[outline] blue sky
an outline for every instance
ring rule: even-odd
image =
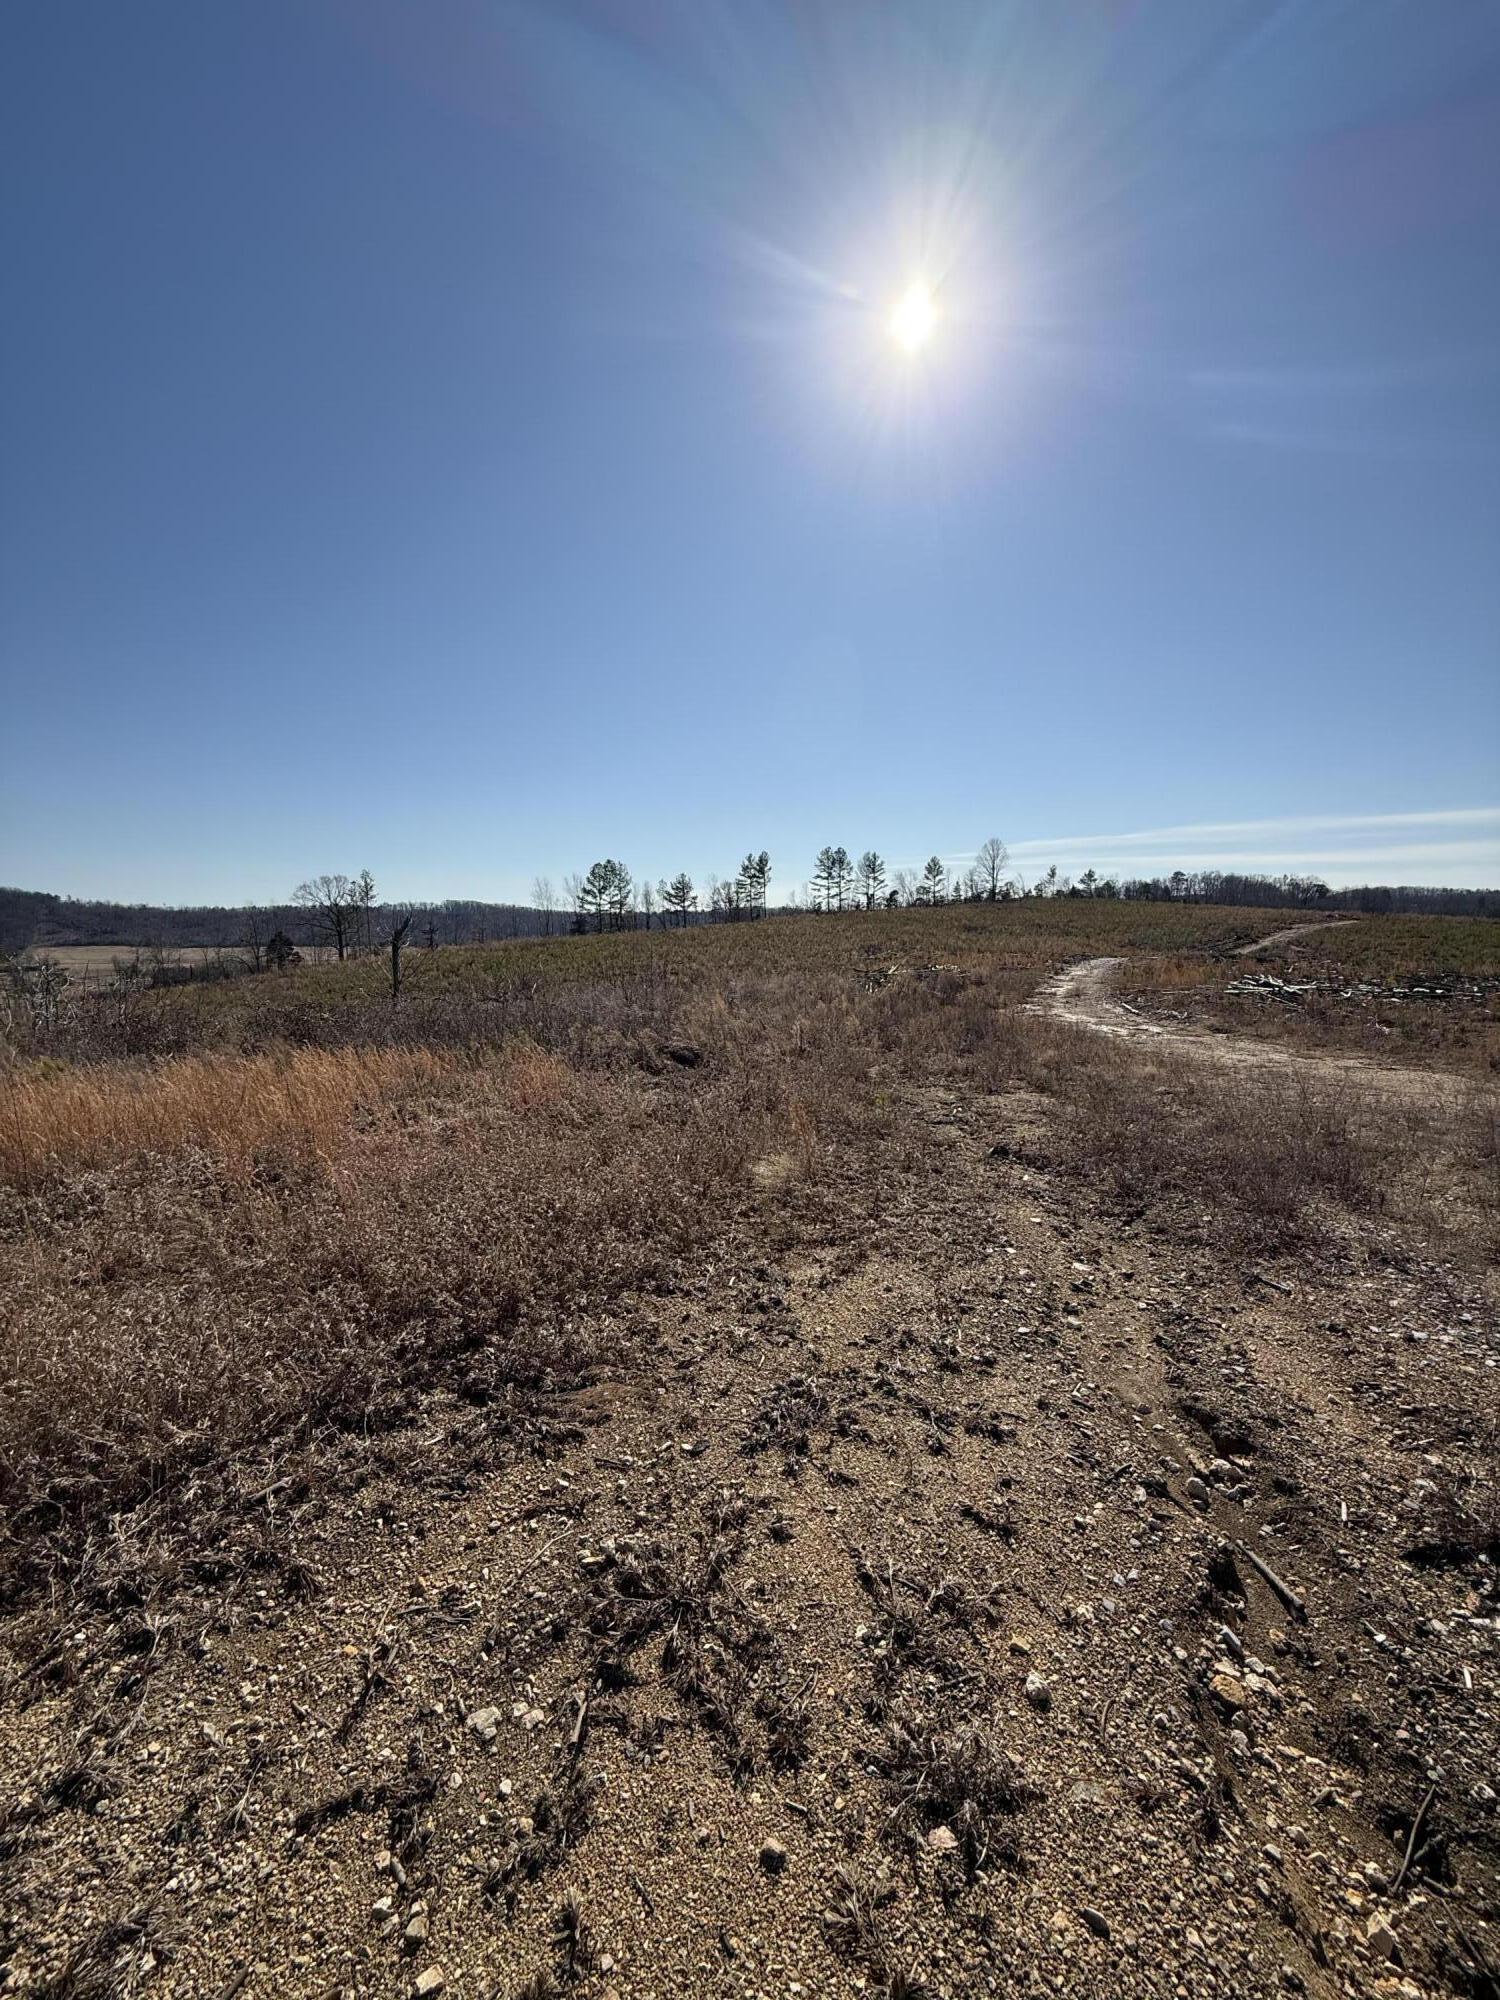
[[[1500,12],[1489,0],[1291,4],[757,4],[757,0],[486,0],[8,0],[0,26],[0,666],[5,682],[0,878],[31,887],[178,901],[280,897],[309,872],[370,866],[390,894],[512,895],[609,852],[646,874],[721,871],[765,845],[784,888],[829,840],[910,864],[1003,835],[1029,873],[1204,864],[1315,868],[1333,878],[1500,882]],[[918,280],[933,290],[936,330],[915,356],[890,338],[892,305]]]

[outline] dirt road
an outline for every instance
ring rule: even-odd
[[[1347,927],[1356,920],[1350,919],[1331,919],[1285,928],[1237,949],[1232,956],[1252,956],[1279,945],[1292,943],[1309,933]]]
[[[1256,1039],[1155,1021],[1112,992],[1116,971],[1128,961],[1118,957],[1095,957],[1070,966],[1045,983],[1030,1006],[1036,1014],[1099,1033],[1225,1067],[1297,1080],[1347,1084],[1429,1105],[1437,1101],[1462,1099],[1469,1087],[1457,1074],[1387,1065],[1359,1055],[1302,1052]],[[1332,922],[1279,931],[1240,949],[1235,956],[1254,954],[1308,930],[1338,927]]]

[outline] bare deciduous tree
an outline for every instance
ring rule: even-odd
[[[267,913],[261,909],[252,907],[246,911],[241,940],[242,948],[249,957],[252,971],[258,975],[266,965],[265,949],[270,926]]]
[[[302,883],[293,894],[292,902],[307,913],[314,937],[332,943],[339,961],[344,960],[354,939],[357,904],[357,884],[342,874],[323,874]]]
[[[992,835],[982,845],[975,858],[974,869],[980,894],[984,900],[994,901],[999,899],[1008,862],[1008,853],[1002,841]]]

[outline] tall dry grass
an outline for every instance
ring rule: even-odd
[[[201,1148],[236,1176],[270,1153],[304,1162],[331,1157],[357,1111],[400,1091],[437,1081],[456,1066],[451,1052],[434,1049],[297,1048],[250,1056],[204,1054],[145,1065],[109,1064],[75,1069],[44,1063],[0,1073],[0,1179],[23,1188],[76,1170],[106,1166],[138,1154]]]

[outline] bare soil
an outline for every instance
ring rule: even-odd
[[[1457,1444],[1495,1399],[1500,1344],[1481,1300],[1430,1267],[1350,1278],[1226,1271],[1117,1226],[1026,1158],[1025,1102],[933,1102],[945,1164],[888,1215],[850,1215],[850,1238],[782,1255],[747,1212],[730,1243],[622,1309],[619,1345],[653,1358],[559,1399],[508,1448],[506,1411],[439,1399],[336,1507],[304,1509],[294,1480],[261,1505],[294,1525],[278,1562],[220,1599],[211,1578],[150,1629],[125,1604],[31,1668],[4,1714],[13,1991],[136,1991],[218,1995],[240,1977],[256,1992],[403,1994],[435,1966],[452,1994],[512,1994],[568,1957],[558,1913],[576,1891],[595,1955],[576,1986],[585,1994],[852,1993],[904,1973],[954,1997],[1041,1982],[1070,1993],[1493,1992],[1497,1906],[1494,1552],[1452,1541],[1441,1503]],[[1246,1553],[1261,1556],[1307,1607],[1291,1613]],[[80,1952],[115,1982],[85,1985]],[[1430,1792],[1413,1866],[1404,1851]]]

